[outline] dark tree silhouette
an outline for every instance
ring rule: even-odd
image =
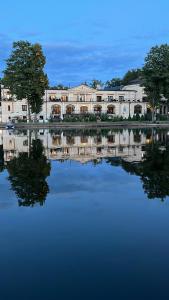
[[[144,191],[149,199],[160,198],[158,199],[164,200],[169,194],[169,143],[167,138],[167,134],[165,132],[165,141],[155,141],[155,137],[152,136],[152,143],[145,146],[144,151],[144,156],[142,162],[128,162],[120,158],[109,158],[105,161],[113,166],[121,166],[128,174],[139,176],[143,185]],[[160,131],[159,134],[160,136]]]
[[[41,140],[33,140],[29,155],[28,153],[23,153],[19,154],[19,157],[15,158],[7,164],[7,168],[9,173],[9,181],[11,182],[12,190],[14,190],[18,198],[18,202],[20,206],[33,206],[37,203],[43,205],[46,199],[49,189],[46,179],[50,174],[51,166],[47,159],[43,153],[43,148]]]
[[[4,168],[5,170],[4,160],[4,156],[3,145],[0,145],[0,172],[3,172]]]

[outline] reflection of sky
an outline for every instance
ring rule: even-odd
[[[135,187],[138,183],[138,179],[133,177],[128,176],[120,167],[112,167],[105,163],[95,166],[91,163],[86,164],[82,165],[76,162],[69,161],[64,164],[54,162],[51,175],[49,179],[49,185],[51,185],[51,194],[54,195],[70,197],[71,195],[75,196],[81,193],[86,193],[90,195],[104,193],[112,193],[113,189],[113,194],[118,193],[120,189],[122,194],[124,188],[125,189],[128,186]]]
[[[105,0],[104,2],[100,0],[87,0],[83,1],[73,0],[55,1],[57,0],[39,1],[6,0],[1,2],[1,18],[0,41],[0,60],[7,58],[12,41],[23,39],[42,43],[47,57],[47,72],[52,83],[58,83],[75,84],[93,79],[95,77],[104,80],[110,79],[111,77],[123,75],[126,70],[135,67],[139,67],[142,65],[144,56],[151,46],[156,44],[169,42],[169,23],[168,18],[169,4],[168,0],[155,1],[151,0],[147,1],[123,0],[119,1]],[[5,66],[1,61],[0,66]]]
[[[91,162],[83,165],[79,162],[67,161],[63,163],[52,161],[52,168],[50,176],[47,180],[49,185],[50,192],[47,198],[47,202],[52,200],[65,199],[83,199],[88,198],[97,200],[106,197],[110,197],[112,200],[115,197],[123,197],[126,191],[130,190],[130,197],[135,197],[137,194],[137,198],[142,196],[143,192],[138,178],[134,176],[129,175],[119,167],[113,167],[109,165],[104,162],[99,165],[94,166]],[[15,194],[11,189],[9,181],[7,180],[8,176],[7,171],[0,174],[1,181],[0,186],[0,208],[8,207],[8,206],[13,204],[17,205],[17,202]]]
[[[5,208],[7,208],[12,205],[16,204],[16,197],[15,196],[13,191],[11,191],[11,188],[9,183],[7,179],[8,175],[8,172],[6,171],[2,172],[4,173],[0,173],[0,209]],[[14,200],[15,198],[15,201],[12,200]]]
[[[77,162],[67,161],[63,163],[52,162],[51,175],[48,179],[50,192],[43,207],[18,207],[14,193],[9,191],[10,185],[7,181],[7,172],[0,173],[0,209],[6,204],[11,205],[8,209],[0,210],[0,293],[2,299],[19,299],[29,300],[39,299],[43,300],[64,299],[82,300],[91,299],[165,299],[164,295],[168,288],[168,272],[169,268],[168,257],[169,241],[168,236],[169,220],[168,216],[169,210],[167,202],[163,203],[153,200],[148,200],[144,194],[138,177],[131,176],[119,167],[113,167],[104,163],[94,167],[91,163],[83,165]],[[159,293],[162,297],[155,297]]]

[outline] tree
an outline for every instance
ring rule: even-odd
[[[106,82],[106,87],[110,88],[119,87],[122,85],[122,79],[120,78],[112,78],[112,79]]]
[[[32,141],[32,144],[29,155],[26,153],[20,153],[18,157],[14,159],[7,163],[7,169],[9,173],[9,180],[11,183],[12,188],[15,192],[18,198],[19,206],[33,206],[37,203],[40,203],[40,206],[44,204],[46,197],[49,191],[49,188],[46,179],[50,174],[51,166],[47,159],[43,153],[43,148],[42,143],[39,139]]]
[[[145,86],[145,90],[148,96],[150,103],[152,107],[152,119],[154,122],[154,117],[156,113],[156,109],[159,105],[162,98],[165,97],[169,100],[169,45],[165,44],[164,45],[152,47],[145,59],[145,64],[143,68],[143,85]]]
[[[36,114],[40,112],[43,102],[43,98],[45,90],[48,86],[48,79],[46,75],[43,70],[46,62],[45,57],[43,53],[41,45],[37,44],[32,44],[26,41],[19,41],[13,43],[13,49],[10,57],[6,60],[7,66],[4,72],[3,84],[7,88],[9,88],[11,93],[17,97],[17,99],[27,99],[28,103],[28,115],[30,121],[30,114],[31,112]]]
[[[138,68],[139,69],[134,69],[127,71],[127,72],[124,76],[122,80],[122,84],[125,85],[131,84],[129,83],[132,81],[140,78],[142,71],[142,70]]]
[[[93,79],[91,83],[90,82],[90,87],[94,88],[92,89],[97,89],[103,86],[103,84],[101,80],[99,80]]]

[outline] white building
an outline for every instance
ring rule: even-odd
[[[119,91],[107,89],[103,90],[97,90],[82,84],[83,85],[65,90],[46,90],[45,92],[42,110],[38,115],[37,118],[43,122],[50,119],[56,119],[58,118],[63,119],[65,115],[78,114],[107,114],[111,117],[117,116],[125,118],[132,117],[136,114],[143,115],[146,113],[149,106],[144,92],[144,88],[137,84],[125,86]],[[28,120],[28,108],[26,99],[19,100],[15,97],[11,95],[9,90],[2,88],[1,91],[1,122],[7,122],[13,119]]]

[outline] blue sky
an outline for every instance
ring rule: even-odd
[[[38,42],[42,44],[47,60],[46,68],[51,84],[56,84],[61,83],[73,86],[82,82],[91,80],[95,78],[105,81],[114,77],[121,76],[129,69],[143,66],[145,56],[151,46],[162,43],[169,43],[169,20],[168,16],[169,6],[169,0],[144,0],[140,1],[128,0],[106,0],[102,1],[98,0],[61,0],[63,1],[51,0],[46,1],[34,0],[25,1],[21,0],[7,0],[1,2],[0,33],[0,71],[2,71],[5,65],[4,61],[8,56],[12,46],[12,42],[18,40],[28,40],[32,42]]]

